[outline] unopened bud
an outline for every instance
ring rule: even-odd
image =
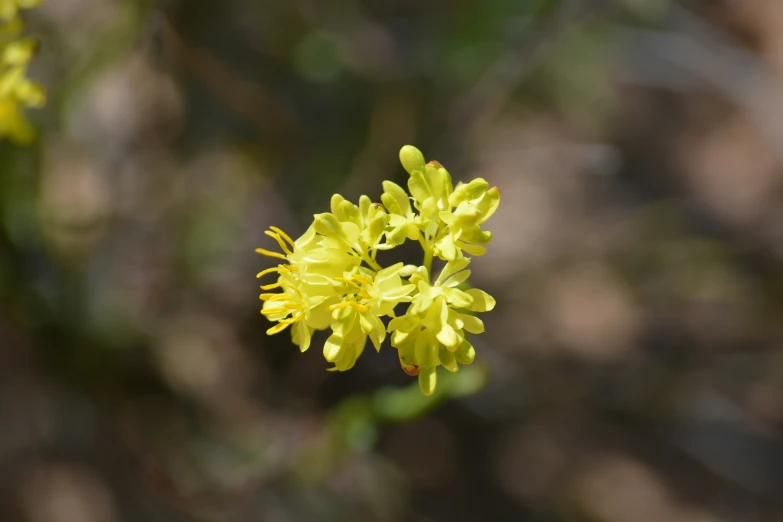
[[[425,165],[424,157],[421,151],[412,145],[406,145],[401,148],[399,156],[402,165],[409,174],[417,170],[422,170]]]

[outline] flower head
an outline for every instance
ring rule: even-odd
[[[351,279],[339,278],[339,282],[346,283],[345,296],[337,303],[330,306],[333,311],[332,334],[327,340],[324,350],[325,360],[335,363],[334,369],[343,371],[351,368],[362,351],[369,337],[375,349],[379,351],[386,335],[386,328],[380,318],[386,316],[394,317],[394,308],[398,303],[411,301],[409,294],[415,290],[415,284],[404,284],[399,274],[404,263],[397,263],[376,273],[372,279],[364,275],[353,274]]]
[[[430,284],[426,267],[419,267],[409,280],[416,284],[418,291],[405,315],[390,322],[388,328],[392,333],[392,345],[398,349],[401,364],[406,373],[419,372],[422,389],[428,394],[433,393],[436,381],[435,370],[440,365],[455,373],[458,369],[458,363],[470,364],[476,355],[473,346],[466,339],[465,332],[478,334],[484,331],[483,322],[469,312],[485,312],[494,308],[496,301],[488,294],[478,289],[461,290],[457,287],[465,282],[471,273],[466,268],[470,261],[467,257],[447,263],[434,284]]]
[[[316,214],[309,229],[296,242],[275,226],[264,232],[278,243],[280,252],[259,248],[257,252],[278,260],[278,265],[259,272],[258,278],[277,273],[277,281],[261,286],[262,314],[275,324],[266,331],[271,335],[291,327],[292,340],[303,352],[309,348],[315,330],[332,330],[323,347],[324,358],[333,365],[329,370],[344,371],[353,367],[369,340],[378,351],[389,332],[405,373],[418,376],[421,389],[427,396],[435,391],[438,365],[454,372],[474,359],[476,353],[466,335],[482,333],[485,325],[472,313],[490,311],[495,305],[494,298],[476,288],[462,289],[470,275],[468,254],[481,255],[492,235],[480,228],[494,212],[499,202],[499,192],[480,179],[454,187],[449,172],[437,162],[425,163],[424,156],[413,146],[404,146],[400,153],[401,162],[410,175],[407,185],[410,194],[397,184],[385,180],[380,204],[363,195],[357,205],[336,194],[331,198],[330,212]],[[396,264],[384,268],[376,260],[377,251],[394,248],[407,240],[418,240],[424,251],[424,263],[420,266]],[[431,276],[434,255],[447,262],[434,282]],[[397,316],[395,310],[401,305],[407,307],[402,315]]]
[[[491,241],[491,232],[482,230],[480,225],[486,222],[495,212],[499,204],[500,194],[497,187],[490,188],[487,182],[480,177],[467,184],[459,184],[449,198],[449,210],[439,212],[439,219],[448,227],[446,232],[435,242],[435,253],[441,258],[447,260],[454,260],[458,258],[463,250],[474,256],[483,255],[486,251],[485,244]]]

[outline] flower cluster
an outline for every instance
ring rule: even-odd
[[[19,15],[20,9],[33,7],[39,4],[42,0],[0,0],[0,138],[7,137],[14,142],[20,144],[30,143],[34,136],[34,130],[22,111],[26,107],[37,108],[43,106],[46,100],[46,94],[42,87],[27,78],[27,68],[37,49],[36,39],[22,37],[24,26]]]
[[[492,234],[481,227],[494,213],[499,203],[499,191],[480,178],[454,186],[447,170],[435,160],[426,163],[420,150],[408,145],[400,151],[400,161],[410,176],[407,184],[409,193],[395,183],[384,181],[380,203],[374,203],[366,196],[361,196],[357,205],[338,195],[332,196],[330,213],[315,214],[313,223],[296,242],[276,226],[265,232],[278,243],[280,252],[259,248],[256,252],[280,260],[278,265],[260,272],[257,277],[278,274],[275,282],[261,286],[262,314],[275,323],[267,332],[270,336],[291,326],[292,340],[303,352],[309,348],[314,330],[332,329],[323,349],[326,360],[334,365],[329,370],[344,371],[353,367],[369,339],[377,351],[389,333],[404,372],[412,376],[417,375],[422,392],[429,396],[436,388],[438,366],[456,373],[460,364],[471,364],[476,354],[465,333],[479,334],[484,330],[483,322],[473,313],[489,311],[495,306],[495,300],[483,290],[464,287],[471,272],[467,268],[471,260],[465,254],[476,256],[484,255]],[[376,259],[377,253],[403,244],[406,240],[419,241],[425,257],[421,266],[396,264],[383,268]],[[436,257],[446,264],[433,279],[433,261]],[[405,312],[397,317],[398,305],[406,307]]]

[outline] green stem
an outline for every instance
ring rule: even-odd
[[[366,254],[363,254],[362,259],[373,269],[377,271],[383,270],[382,269],[382,268],[376,261]]]
[[[427,242],[420,238],[419,240],[422,247],[424,251],[424,257],[423,266],[426,268],[431,281],[432,279],[432,270],[433,254],[433,250]]]

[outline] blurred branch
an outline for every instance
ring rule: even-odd
[[[674,31],[647,30],[630,28],[623,30],[626,44],[620,46],[628,51],[628,58],[622,65],[619,79],[625,83],[651,85],[651,78],[655,78],[654,87],[677,90],[689,90],[699,85],[707,85],[745,111],[750,120],[754,122],[781,164],[783,163],[783,93],[780,80],[751,53],[744,50],[732,41],[730,37],[718,28],[680,8],[672,7],[670,17]],[[649,72],[650,67],[657,71],[652,76]]]
[[[269,94],[260,86],[244,79],[231,69],[219,61],[212,53],[198,48],[186,42],[182,36],[168,20],[163,18],[160,29],[164,52],[173,63],[181,67],[210,90],[229,110],[250,122],[263,134],[291,135],[299,128],[298,119],[293,110],[286,106],[278,99]]]
[[[464,97],[455,104],[449,129],[466,129],[470,132],[493,120],[506,105],[517,87],[541,62],[545,55],[564,34],[581,26],[603,11],[611,4],[605,0],[582,1],[576,0],[562,0],[560,7],[551,19],[544,22],[528,31],[524,31],[507,44],[507,50],[491,64]],[[454,148],[456,130],[452,130],[436,148],[437,151]]]

